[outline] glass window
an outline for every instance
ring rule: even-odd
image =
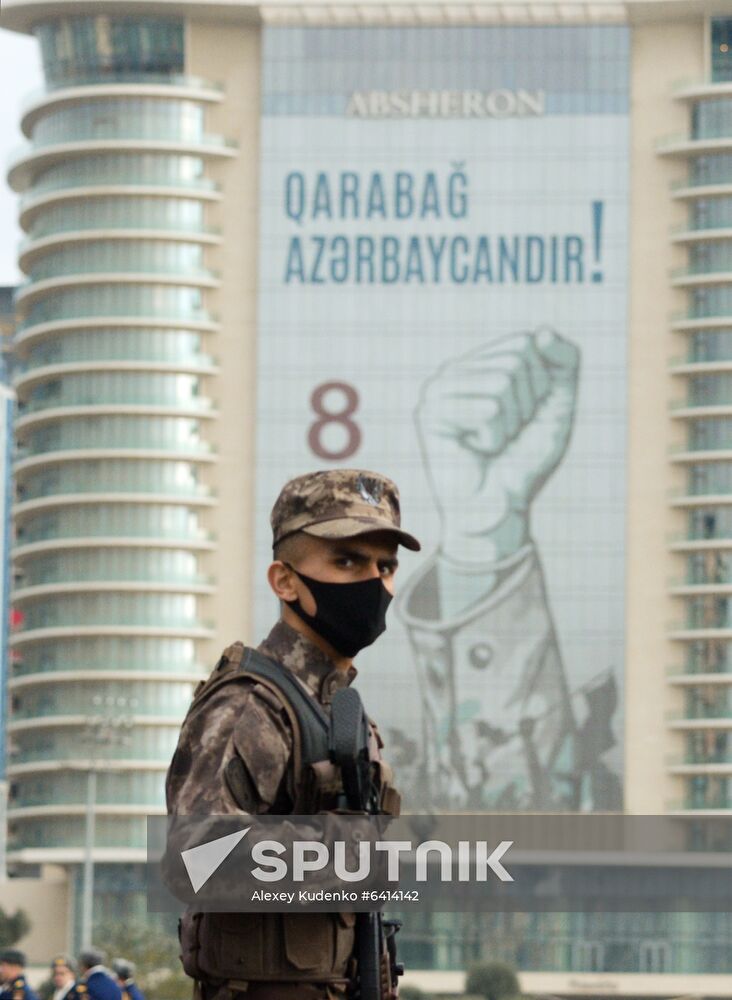
[[[208,672],[209,668],[200,666],[197,661],[194,641],[189,639],[130,636],[83,636],[57,639],[53,644],[45,643],[28,645],[21,652],[13,667],[14,674],[20,675],[80,669],[89,670],[151,670],[175,673],[191,673]],[[188,556],[188,553],[161,553],[154,558],[165,561],[167,555]],[[114,578],[114,564],[112,570],[98,575],[100,580]],[[78,560],[82,554],[77,552],[67,555],[67,559]],[[137,556],[137,551],[119,552],[120,556]],[[107,550],[106,555],[108,564],[113,564],[113,553]],[[163,575],[159,574],[149,579],[161,579]],[[68,574],[59,578],[67,579]]]
[[[32,141],[37,146],[90,139],[120,139],[125,138],[158,139],[186,142],[200,141],[203,135],[203,107],[191,101],[142,98],[107,98],[49,110],[34,127]]]
[[[52,166],[38,175],[34,182],[29,198],[43,191],[72,187],[111,184],[152,184],[199,187],[210,189],[217,187],[214,183],[203,179],[203,161],[196,157],[171,154],[145,154],[137,152],[86,156]]]
[[[198,363],[205,366],[212,363],[208,356],[201,353],[201,335],[192,331],[139,328],[124,329],[72,330],[36,344],[29,352],[27,364],[28,369],[49,364],[83,361],[106,360],[142,360]]]
[[[711,66],[712,82],[723,82],[732,81],[732,18],[711,18]]]
[[[30,227],[29,236],[32,239],[58,232],[81,231],[110,228],[115,229],[138,228],[148,230],[161,230],[205,232],[204,219],[204,206],[200,201],[184,199],[118,196],[113,198],[107,197],[98,197],[87,199],[81,202],[74,201],[50,206],[37,216]]]
[[[94,505],[82,505],[64,508],[52,513],[43,513],[29,517],[16,527],[17,538],[24,543],[50,538],[103,536],[200,539],[206,537],[199,524],[198,514],[184,506],[149,505],[129,503],[102,503]],[[31,607],[26,615],[26,624],[33,611]]]
[[[168,78],[182,73],[184,66],[184,31],[182,18],[102,16],[87,17],[48,21],[36,26],[34,31],[39,41],[46,80],[51,87],[107,79],[116,80],[147,78]]]

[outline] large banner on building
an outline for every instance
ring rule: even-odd
[[[267,513],[286,478],[317,468],[354,467],[386,473],[400,486],[404,526],[424,542],[419,555],[403,551],[387,634],[357,657],[358,685],[383,734],[411,809],[611,809],[621,807],[621,696],[623,648],[628,131],[628,33],[624,27],[269,28],[264,33],[258,370],[256,628],[264,635],[278,610],[263,578],[272,553]]]

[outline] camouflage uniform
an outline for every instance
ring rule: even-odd
[[[280,700],[268,687],[249,676],[215,689],[197,712],[194,706],[187,718],[169,770],[166,787],[168,812],[192,815],[286,814],[292,811],[298,778],[293,767],[293,728]],[[348,538],[376,531],[390,531],[402,545],[419,550],[418,540],[401,530],[398,493],[394,483],[380,475],[356,470],[335,470],[304,475],[284,486],[271,515],[274,545],[298,531],[328,539]],[[317,645],[283,621],[278,621],[257,651],[288,668],[328,713],[334,692],[351,683],[357,673],[354,666],[343,672]],[[286,936],[285,951],[297,969],[306,970],[313,951],[313,927],[325,920],[336,923],[333,966],[345,969],[355,941],[355,914],[286,914],[280,930]],[[244,1000],[318,1000],[346,995],[349,973],[339,983],[304,981],[257,981],[253,974],[242,990]],[[230,1000],[236,989],[229,984],[201,984],[203,1000]],[[246,647],[237,641],[226,648],[215,670],[242,663]],[[372,722],[371,739],[372,760],[378,758],[381,741]],[[233,915],[211,915],[210,919],[222,918],[222,923]]]
[[[227,685],[213,694],[202,713],[188,727],[185,743],[179,743],[168,776],[168,810],[192,814],[286,813],[294,801],[294,776],[291,769],[292,731],[280,701],[263,685],[249,681]],[[258,648],[260,652],[290,669],[327,711],[336,690],[349,684],[357,673],[353,666],[345,674],[315,645],[283,621],[279,621]],[[239,640],[225,649],[217,668],[224,662],[235,664],[241,662],[246,647]]]

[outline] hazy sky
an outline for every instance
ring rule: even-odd
[[[6,182],[7,166],[10,153],[25,142],[19,128],[20,110],[29,93],[41,88],[43,83],[38,46],[34,39],[0,29],[0,92],[3,96],[0,102],[0,285],[15,284],[21,277],[16,264],[17,245],[21,236],[17,223],[17,210],[18,196],[10,190]]]

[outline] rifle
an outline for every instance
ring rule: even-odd
[[[329,741],[330,760],[340,767],[344,791],[339,807],[376,815],[380,813],[378,789],[372,779],[368,722],[360,696],[354,688],[345,688],[336,692],[332,699]],[[384,954],[388,954],[390,987],[391,994],[395,996],[399,977],[404,971],[404,966],[396,961],[396,934],[401,926],[401,921],[396,919],[385,920],[381,911],[357,913],[356,929],[357,982],[352,1000],[387,1000],[382,988],[381,962]]]

